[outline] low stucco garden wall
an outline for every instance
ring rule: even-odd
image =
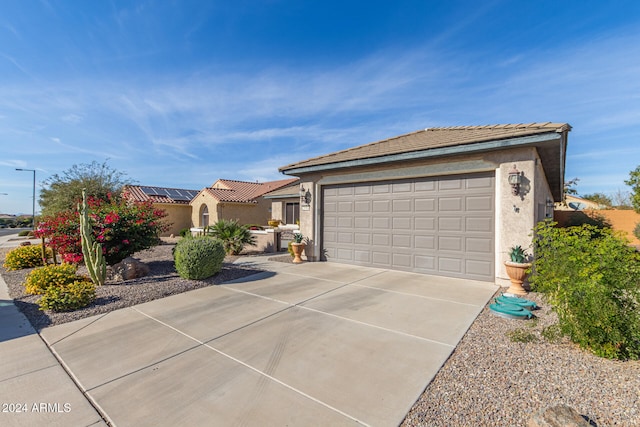
[[[634,236],[633,232],[636,224],[640,223],[640,214],[632,210],[624,210],[605,209],[601,210],[567,211],[556,210],[554,213],[554,219],[561,227],[576,221],[584,220],[588,217],[593,218],[603,217],[611,225],[614,230],[619,230],[625,232],[628,238],[633,245],[640,245],[640,241]]]

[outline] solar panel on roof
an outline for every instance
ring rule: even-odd
[[[197,195],[198,191],[193,190],[175,189],[171,188],[153,187],[141,186],[140,188],[146,195],[151,196],[161,196],[168,197],[175,201],[190,201]]]
[[[141,186],[140,189],[147,195],[156,195],[158,194],[153,187],[149,187]]]

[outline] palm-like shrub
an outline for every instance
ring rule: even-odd
[[[255,238],[251,233],[248,227],[240,224],[237,220],[224,220],[224,219],[217,222],[209,228],[209,234],[222,242],[224,249],[227,254],[236,255],[241,252],[245,245],[250,245],[255,243]]]
[[[182,278],[198,280],[207,278],[217,273],[221,270],[225,255],[225,251],[222,244],[219,240],[204,236],[180,239],[173,252],[176,270]]]

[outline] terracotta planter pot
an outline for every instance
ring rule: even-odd
[[[301,257],[301,255],[306,247],[306,243],[291,243],[291,246],[294,253],[294,258],[293,263],[302,263],[303,261]]]
[[[506,261],[505,264],[507,274],[510,278],[511,286],[507,290],[507,292],[512,294],[519,295],[526,295],[527,291],[523,288],[522,284],[526,279],[528,275],[527,270],[531,267],[531,263],[517,263],[509,261]]]

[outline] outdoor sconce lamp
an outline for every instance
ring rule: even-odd
[[[523,180],[521,172],[517,170],[515,163],[513,169],[509,172],[508,177],[508,181],[511,186],[513,195],[518,195],[520,191],[520,187]]]
[[[546,204],[545,217],[550,218],[553,216],[554,209],[555,207],[555,203],[553,199],[549,198],[546,199]]]
[[[309,205],[311,203],[312,197],[312,196],[309,190],[305,189],[302,185],[300,192],[300,198],[301,204]]]

